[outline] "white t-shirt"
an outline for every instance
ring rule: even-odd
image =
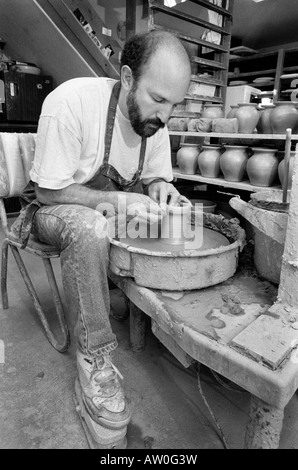
[[[42,109],[37,132],[35,156],[30,175],[31,179],[41,187],[51,189],[62,189],[74,183],[83,184],[91,179],[103,162],[104,152],[104,143],[108,105],[111,93],[115,80],[107,78],[77,78],[69,80],[58,87],[46,97]],[[133,130],[129,120],[123,115],[118,105],[115,121],[109,161],[125,179],[131,179],[138,167],[141,139]],[[153,136],[147,139],[144,167],[141,176],[142,180],[159,177],[169,181],[173,179],[171,162],[170,141],[166,126]]]

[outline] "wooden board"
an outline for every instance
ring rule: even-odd
[[[292,327],[292,323],[285,322],[281,315],[270,314],[270,310],[268,314],[264,314],[258,318],[232,340],[232,344],[242,350],[255,359],[262,361],[270,366],[275,371],[283,360],[288,356],[291,351],[298,343],[298,330]]]

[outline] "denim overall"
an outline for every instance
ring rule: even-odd
[[[111,329],[109,318],[110,304],[108,280],[109,250],[109,240],[105,237],[98,236],[106,229],[107,221],[101,213],[85,206],[73,204],[64,204],[52,206],[43,206],[31,197],[31,203],[27,190],[22,197],[32,209],[33,215],[28,218],[26,229],[30,228],[35,236],[41,241],[58,247],[61,251],[61,259],[62,279],[70,320],[75,318],[76,322],[74,330],[78,343],[79,348],[85,353],[91,355],[99,355],[104,352],[109,352],[117,347],[117,340]],[[138,169],[131,181],[125,180],[109,162],[109,158],[115,117],[120,90],[120,82],[116,82],[111,95],[108,112],[105,139],[105,152],[103,162],[96,174],[86,185],[91,188],[107,191],[124,191],[143,192],[140,177],[143,167],[145,154],[146,138],[142,139]]]

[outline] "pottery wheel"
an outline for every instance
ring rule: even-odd
[[[228,240],[225,236],[220,233],[210,229],[203,227],[203,240],[194,238],[195,240],[179,244],[172,244],[168,241],[157,238],[142,238],[138,237],[134,239],[129,237],[124,238],[120,238],[120,242],[127,245],[146,250],[153,252],[151,253],[167,252],[171,252],[175,253],[183,251],[192,250],[197,250],[202,251],[222,246],[226,246],[230,244]]]
[[[119,239],[111,239],[109,270],[119,276],[134,278],[135,283],[141,286],[166,291],[176,291],[200,289],[220,283],[233,276],[237,267],[239,250],[244,242],[244,231],[238,227],[236,231],[231,223],[220,216],[209,215],[214,217],[205,221],[214,224],[218,223],[222,228],[221,232],[201,225],[193,241],[171,244],[171,239],[131,237],[123,237]],[[231,240],[223,234],[225,229],[230,236]]]

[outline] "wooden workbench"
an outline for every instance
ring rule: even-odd
[[[298,343],[298,315],[290,309],[281,312],[276,306],[277,288],[272,284],[244,272],[237,272],[235,276],[219,285],[200,290],[184,292],[166,292],[138,286],[133,279],[111,275],[112,280],[126,295],[131,301],[130,324],[131,346],[136,352],[145,346],[145,315],[151,317],[152,331],[186,368],[196,361],[205,365],[251,393],[251,408],[244,445],[245,448],[278,448],[285,407],[298,387],[298,352],[294,349]]]

